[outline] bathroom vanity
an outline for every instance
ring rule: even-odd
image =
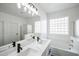
[[[45,40],[47,39],[40,40],[40,42],[36,42],[38,41],[31,38],[28,39],[26,39],[16,42],[16,44],[20,43],[22,48],[22,49],[18,54],[17,51],[17,47],[12,47],[12,43],[4,46],[0,47],[0,56],[38,56],[45,55],[47,54],[43,52],[46,50],[50,43],[50,40]],[[2,49],[2,50],[1,51],[1,49]]]
[[[41,56],[45,50],[48,46],[50,42],[50,40],[43,40],[42,43],[39,43],[35,41],[32,43],[28,45],[23,47],[23,50],[19,53],[16,52],[16,51],[12,53],[11,53],[7,56]]]
[[[1,47],[0,48],[0,56],[50,56],[50,54],[53,56],[79,56],[78,50],[76,53],[75,50],[67,50],[53,47],[52,46],[52,49],[50,44],[51,40],[49,39],[44,39],[44,38],[39,41],[39,42],[35,39],[32,38],[31,34],[28,35],[25,35],[25,36],[24,40],[23,40],[16,42],[16,46],[15,44],[16,47],[13,47],[13,43],[5,45]],[[17,48],[17,44],[20,44],[22,49],[22,51],[21,49],[19,53],[16,51],[18,51]],[[49,55],[49,53],[50,48],[51,48],[51,52]]]

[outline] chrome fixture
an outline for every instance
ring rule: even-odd
[[[38,36],[37,38],[37,42],[39,42],[40,38]]]
[[[21,44],[19,42],[17,45],[17,53],[20,53],[20,50],[22,50]]]
[[[34,39],[35,39],[35,36],[31,37]]]
[[[12,41],[13,48],[14,47],[16,47],[16,42]]]
[[[38,15],[38,9],[33,5],[35,4],[29,3],[17,3],[17,7],[20,9],[24,10],[24,12],[25,12],[29,11],[27,12],[33,16],[34,15]]]

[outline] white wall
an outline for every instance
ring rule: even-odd
[[[40,15],[41,27],[41,37],[43,38],[47,38],[47,17],[46,13],[41,9],[40,10],[40,14],[38,15]],[[43,20],[46,21],[46,24],[43,23]],[[46,26],[43,26],[43,24],[46,25]],[[45,31],[46,33],[42,33]]]
[[[78,19],[79,19],[79,7],[78,6],[73,8],[63,10],[61,11],[56,12],[48,14],[47,16],[49,21],[49,19],[51,19],[55,18],[59,18],[67,16],[69,17],[69,35],[59,35],[51,34],[53,35],[48,34],[48,38],[52,40],[51,45],[52,43],[52,46],[59,48],[68,49],[69,48],[70,40],[71,40],[70,37],[71,36],[75,35],[74,34],[73,26],[73,22]],[[49,34],[49,29],[48,32]],[[49,25],[49,22],[48,23]]]

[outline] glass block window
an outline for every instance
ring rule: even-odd
[[[49,33],[52,34],[69,34],[69,26],[68,28],[69,24],[69,18],[68,17],[64,17],[64,18],[50,19],[49,22],[49,28],[48,26],[49,30]]]

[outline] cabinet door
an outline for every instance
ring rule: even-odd
[[[3,44],[3,24],[4,23],[0,22],[0,46],[4,45]]]
[[[4,40],[5,44],[13,43],[11,42],[14,41],[18,41],[18,34],[19,36],[18,29],[18,24],[12,23],[4,23]]]

